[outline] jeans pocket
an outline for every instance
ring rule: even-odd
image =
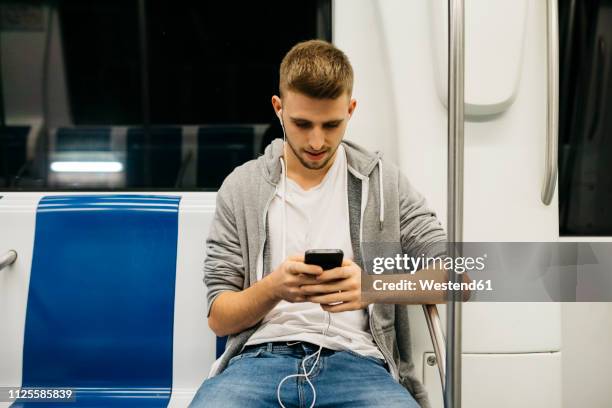
[[[230,359],[228,363],[228,366],[244,358],[255,358],[259,356],[264,350],[264,348],[257,348],[259,349],[252,350],[238,354]]]
[[[346,352],[355,357],[364,360],[375,363],[376,364],[386,369],[386,364],[384,360],[371,356],[362,355],[351,350],[345,350]]]

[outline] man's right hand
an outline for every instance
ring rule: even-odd
[[[238,333],[256,324],[283,299],[292,303],[306,301],[306,295],[300,286],[321,283],[315,278],[324,272],[320,266],[305,264],[303,256],[293,256],[288,258],[277,268],[261,280],[241,291],[226,291],[219,294],[212,305],[209,317],[209,327],[219,336],[223,336]]]
[[[264,279],[268,279],[274,296],[278,300],[284,300],[291,303],[302,302],[306,301],[306,295],[300,287],[303,285],[310,285],[320,283],[315,278],[323,272],[323,269],[317,265],[304,264],[304,255],[295,255],[289,257]]]

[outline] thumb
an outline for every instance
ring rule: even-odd
[[[351,259],[345,258],[344,258],[342,262],[342,267],[346,266],[350,266],[354,264],[354,263]]]

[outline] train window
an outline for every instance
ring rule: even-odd
[[[297,42],[314,38],[331,41],[331,0],[272,2],[137,0],[64,0],[37,2],[23,0],[0,3],[0,190],[216,190],[229,172],[236,166],[259,155],[270,140],[282,134],[269,100],[278,89],[278,68],[283,55]]]
[[[612,108],[612,4],[608,1],[581,1],[559,0],[560,45],[559,157],[559,208],[560,234],[568,236],[612,236],[612,138],[612,116],[608,114]]]

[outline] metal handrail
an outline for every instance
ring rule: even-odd
[[[423,305],[424,313],[432,342],[442,386],[442,390],[444,391],[445,387],[446,363],[445,346],[445,338],[437,307],[435,304]]]
[[[559,44],[558,21],[558,11],[557,0],[547,0],[547,72],[548,76],[547,85],[547,126],[545,160],[545,173],[541,196],[542,202],[546,205],[550,205],[555,191],[558,169],[557,165],[558,157],[558,117],[559,95]]]
[[[0,271],[6,267],[14,263],[17,258],[17,252],[14,250],[10,250],[3,254],[0,258]]]
[[[449,255],[453,258],[460,255],[463,236],[463,189],[464,167],[464,82],[465,78],[464,19],[464,0],[448,0],[449,15],[448,60],[448,181],[447,210],[448,236],[451,246]],[[455,290],[447,303],[446,377],[444,391],[444,404],[446,408],[461,408],[461,399],[462,315],[462,302]],[[450,277],[452,282],[458,281],[460,275],[450,270]]]

